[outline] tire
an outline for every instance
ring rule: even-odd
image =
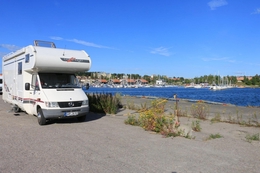
[[[77,117],[77,120],[80,122],[84,122],[86,118],[86,115],[79,117]]]
[[[41,108],[38,108],[37,111],[37,117],[39,125],[45,125],[46,124],[46,120],[44,116]]]
[[[13,111],[16,113],[20,112],[20,108],[16,105],[13,107]]]

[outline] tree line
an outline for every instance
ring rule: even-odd
[[[207,83],[210,85],[219,85],[224,83],[225,84],[230,84],[234,85],[238,84],[237,76],[228,76],[210,75],[206,75],[198,77],[193,78],[175,77],[168,77],[164,75],[154,75],[156,76],[144,75],[142,76],[138,74],[132,74],[116,73],[112,73],[109,77],[105,75],[98,75],[98,72],[87,72],[85,73],[78,73],[75,75],[81,76],[85,76],[92,79],[107,79],[105,80],[114,79],[122,79],[126,78],[131,79],[145,79],[150,84],[155,84],[157,80],[161,80],[168,84],[172,84],[179,85],[194,83],[194,84]],[[240,84],[249,85],[253,85],[260,86],[260,76],[257,74],[250,79],[246,76],[243,76],[243,80],[238,82],[242,83]]]

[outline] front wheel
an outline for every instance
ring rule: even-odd
[[[39,125],[45,125],[46,124],[46,120],[44,116],[41,108],[38,108],[37,111],[37,117]]]
[[[16,105],[13,107],[13,111],[16,113],[20,112],[20,108]]]
[[[77,120],[80,122],[84,122],[86,118],[86,115],[79,117],[77,117]]]

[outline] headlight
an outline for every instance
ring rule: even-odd
[[[59,107],[58,103],[56,102],[45,102],[46,107]]]
[[[88,105],[88,100],[83,100],[82,105]]]

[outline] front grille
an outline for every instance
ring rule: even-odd
[[[75,107],[81,107],[82,103],[82,101],[76,101],[72,102],[58,102],[58,104],[60,108]]]

